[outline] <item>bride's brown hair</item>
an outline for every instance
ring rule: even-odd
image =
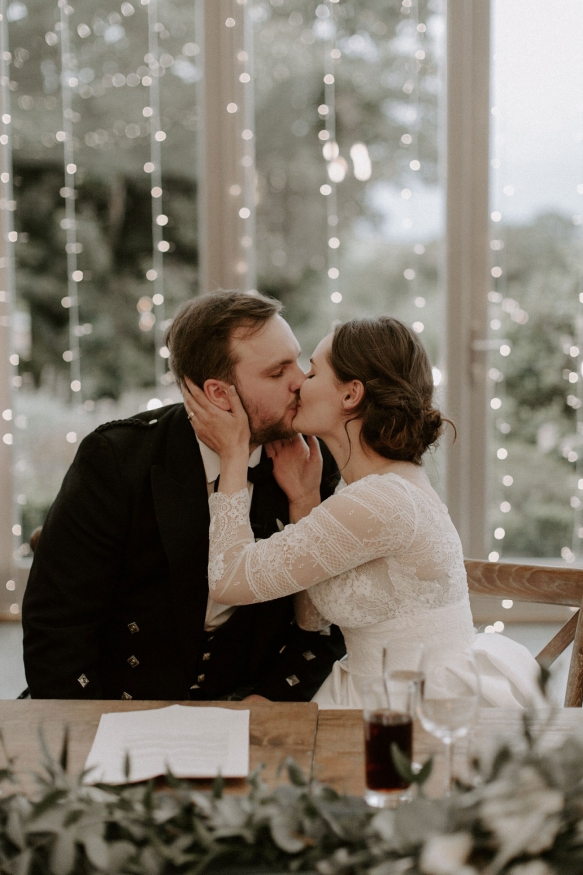
[[[416,333],[403,323],[393,317],[383,316],[376,319],[351,320],[338,326],[333,335],[329,362],[339,383],[360,380],[365,388],[365,394],[353,418],[362,420],[360,442],[387,459],[411,462],[420,466],[424,452],[437,441],[447,421],[433,405],[434,384],[431,365],[428,356]]]

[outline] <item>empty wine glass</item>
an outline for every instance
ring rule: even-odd
[[[445,793],[450,794],[452,785],[453,759],[453,746],[456,740],[467,735],[477,719],[480,701],[480,680],[474,657],[471,651],[467,650],[455,657],[456,674],[449,670],[443,661],[426,659],[425,665],[423,689],[418,704],[418,715],[424,729],[444,742],[446,755],[445,772]]]
[[[409,684],[411,716],[415,716],[423,690],[426,652],[422,642],[389,642],[383,647],[383,675],[387,682],[392,681],[402,684]]]

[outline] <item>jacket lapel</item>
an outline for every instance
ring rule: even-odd
[[[164,464],[152,466],[151,479],[156,517],[170,569],[170,592],[180,644],[185,655],[187,671],[194,670],[204,626],[208,595],[207,567],[208,563],[209,524],[208,497],[205,473],[197,441],[183,407],[176,410],[174,421],[169,429]]]

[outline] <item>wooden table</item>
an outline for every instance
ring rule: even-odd
[[[321,710],[318,716],[318,725],[313,762],[313,777],[334,787],[338,791],[362,796],[365,790],[364,775],[364,746],[362,712],[355,710]],[[455,746],[454,774],[461,776],[467,775],[468,756],[491,749],[498,739],[505,737],[517,739],[521,733],[522,710],[517,709],[482,708],[480,712],[478,723],[468,738],[458,741]],[[425,731],[416,722],[414,732],[414,759],[422,764],[431,756],[435,757],[432,776],[426,788],[429,795],[440,796],[443,790],[444,748],[442,743]],[[544,736],[544,746],[553,747],[558,745],[569,735],[575,733],[583,735],[583,708],[561,708],[557,713],[551,726]]]
[[[250,710],[250,765],[252,769],[261,763],[266,763],[264,777],[269,784],[276,784],[278,766],[288,756],[293,756],[305,773],[332,786],[338,791],[361,795],[364,791],[364,743],[362,713],[357,710],[319,710],[313,703],[283,703],[179,702],[190,707],[209,706]],[[17,758],[16,769],[23,777],[23,788],[32,792],[34,785],[30,772],[38,769],[41,756],[37,732],[41,726],[49,748],[59,755],[65,726],[69,726],[69,761],[71,774],[76,774],[83,768],[102,713],[160,708],[177,703],[144,701],[102,701],[34,700],[11,701],[3,700],[0,704],[0,725],[9,754]],[[462,774],[470,750],[474,752],[482,750],[500,736],[516,737],[520,734],[521,714],[520,710],[482,709],[478,724],[471,738],[457,743],[455,769]],[[435,771],[428,788],[429,794],[440,795],[443,780],[441,743],[416,725],[414,737],[414,757],[422,763],[431,755],[435,755]],[[545,745],[554,746],[573,732],[583,733],[583,709],[560,709],[550,730],[545,737]],[[246,783],[240,779],[227,782],[230,792],[244,792]]]
[[[264,779],[271,784],[276,784],[278,767],[286,756],[292,756],[308,776],[311,772],[317,727],[318,708],[314,703],[270,703],[134,701],[21,700],[17,701],[0,700],[0,726],[9,755],[17,758],[15,769],[22,777],[22,786],[28,793],[34,789],[35,784],[30,772],[38,771],[41,755],[38,732],[40,727],[49,747],[58,758],[60,752],[65,728],[69,728],[69,767],[71,774],[77,774],[83,769],[97,729],[102,713],[155,709],[177,704],[193,707],[208,706],[250,710],[250,769],[265,763]],[[230,779],[227,783],[231,792],[245,792],[246,780]]]

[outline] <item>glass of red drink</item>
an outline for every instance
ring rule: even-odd
[[[413,719],[411,711],[411,684],[389,678],[370,678],[363,686],[362,692],[365,741],[365,769],[366,783],[365,800],[374,807],[392,807],[406,797],[410,785],[400,774],[393,759],[392,748],[393,743],[411,762],[413,751]]]

